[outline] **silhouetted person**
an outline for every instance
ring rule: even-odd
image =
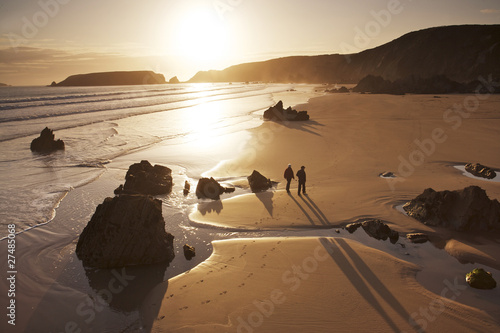
[[[294,175],[293,171],[291,167],[291,164],[289,164],[287,169],[286,169],[284,173],[284,177],[287,181],[286,189],[287,193],[290,193],[290,184],[292,179],[294,179]]]
[[[302,193],[305,194],[306,194],[306,186],[305,188],[306,179],[305,166],[301,166],[301,169],[297,172],[298,182],[298,194],[300,197],[301,187],[302,189]]]

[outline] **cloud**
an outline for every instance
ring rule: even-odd
[[[483,9],[479,11],[483,14],[498,14],[500,13],[500,9]]]

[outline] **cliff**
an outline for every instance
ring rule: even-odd
[[[101,86],[124,85],[135,85],[158,84],[162,84],[166,83],[164,76],[161,74],[154,73],[153,71],[120,71],[116,72],[105,72],[73,75],[58,83],[52,83],[52,86]]]
[[[457,26],[436,27],[408,33],[399,38],[378,47],[354,54],[346,55],[337,54],[313,56],[294,56],[238,65],[219,71],[200,71],[188,82],[208,82],[255,81],[311,83],[356,83],[368,75],[376,75],[392,81],[411,76],[426,78],[440,75],[459,82],[478,80],[478,76],[500,78],[500,25],[461,25]]]

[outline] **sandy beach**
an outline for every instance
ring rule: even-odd
[[[403,96],[381,95],[337,94],[312,99],[308,104],[296,106],[297,110],[309,110],[310,122],[286,123],[267,122],[251,131],[251,140],[231,159],[223,162],[205,174],[220,179],[232,179],[249,175],[255,169],[278,184],[274,190],[258,194],[245,194],[212,203],[201,202],[190,216],[193,225],[243,230],[322,230],[322,237],[265,238],[214,242],[214,252],[209,259],[188,272],[166,281],[154,289],[143,306],[144,323],[154,332],[193,332],[362,331],[399,332],[422,331],[492,332],[500,329],[498,291],[474,291],[465,284],[466,266],[463,272],[443,280],[439,269],[418,275],[422,268],[411,255],[403,260],[360,243],[337,235],[334,231],[349,223],[370,218],[380,219],[402,235],[416,231],[428,233],[433,244],[448,260],[500,269],[500,246],[498,233],[459,233],[440,228],[431,228],[405,215],[398,207],[430,187],[436,190],[457,190],[474,184],[483,187],[491,199],[500,199],[500,183],[464,176],[455,166],[475,161],[500,170],[499,97],[487,95],[407,95]],[[286,193],[283,172],[289,162],[295,172],[304,164],[307,175],[307,195],[297,196],[297,183],[293,181],[291,193]],[[385,179],[378,175],[386,171],[394,172],[397,178]],[[439,259],[427,258],[429,267],[440,267]],[[403,245],[412,246],[404,239],[400,239]]]

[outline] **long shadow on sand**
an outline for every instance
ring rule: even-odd
[[[255,193],[257,198],[263,203],[270,216],[273,217],[273,198],[274,194],[273,192],[265,191],[267,192],[263,192]]]
[[[292,129],[300,130],[317,136],[321,135],[315,131],[314,132],[315,127],[324,126],[326,126],[313,120],[308,120],[310,121],[291,121],[275,122],[273,123],[279,125]]]
[[[312,225],[316,225],[315,221],[314,220],[307,212],[301,204],[295,199],[291,193],[288,193],[289,197],[292,199],[302,212],[304,215],[309,221]]]
[[[338,266],[343,272],[351,283],[357,290],[362,297],[375,309],[386,322],[394,332],[401,332],[401,331],[386,312],[370,289],[366,282],[370,284],[371,288],[376,291],[385,302],[406,321],[410,320],[410,315],[396,298],[392,294],[361,258],[350,246],[345,240],[340,238],[334,239],[320,238],[320,242]],[[409,323],[416,332],[421,331],[420,327],[410,321]],[[345,255],[340,251],[339,245],[353,262],[354,267],[349,261]]]
[[[328,219],[321,210],[310,197],[308,194],[304,194],[304,195],[300,197],[308,207],[314,214],[323,225],[331,225],[331,224]]]

